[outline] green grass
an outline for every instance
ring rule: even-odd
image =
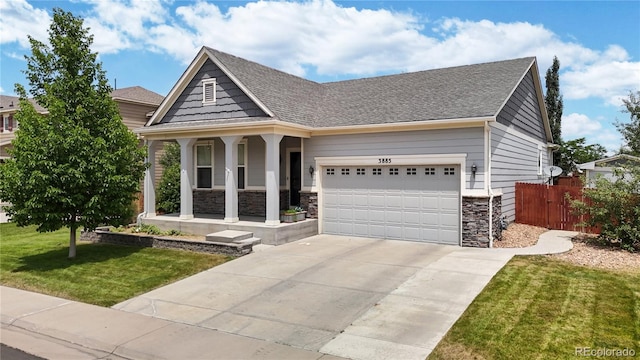
[[[102,306],[110,306],[135,296],[220,264],[232,259],[228,256],[207,254],[175,250],[145,248],[78,242],[76,259],[68,259],[69,230],[65,229],[50,233],[37,233],[34,227],[19,228],[12,224],[0,224],[0,284]]]
[[[576,347],[588,347],[594,349],[635,349],[636,356],[640,355],[640,273],[619,273],[576,266],[545,257],[516,257],[500,271],[471,305],[427,359],[576,359]]]

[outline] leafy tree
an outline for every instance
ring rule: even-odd
[[[578,170],[577,169],[576,165],[593,161],[603,158],[607,152],[605,148],[602,145],[598,144],[585,145],[586,139],[583,137],[573,140],[567,141],[563,141],[560,148],[556,154],[556,155],[559,160],[558,165],[567,173]]]
[[[171,213],[178,212],[180,208],[180,146],[176,143],[167,143],[164,147],[165,152],[161,158],[160,163],[164,169],[157,191],[158,209],[166,213]]]
[[[635,92],[637,93],[630,92],[628,98],[622,100],[626,109],[622,111],[629,113],[630,117],[630,122],[626,123],[616,122],[616,126],[625,139],[626,145],[624,152],[636,156],[640,156],[640,91]]]
[[[584,195],[585,201],[575,200],[571,201],[572,206],[578,214],[586,216],[586,224],[590,226],[601,226],[600,239],[607,243],[618,245],[624,249],[631,251],[640,251],[640,165],[633,165],[628,163],[623,167],[615,168],[613,180],[600,175],[594,182],[594,188],[585,189]]]
[[[560,93],[560,88],[559,75],[560,63],[557,57],[554,55],[553,63],[551,67],[547,70],[545,78],[546,87],[545,102],[546,107],[551,129],[553,140],[555,144],[561,144],[562,140],[561,135],[561,121],[563,110],[563,103],[562,96]]]
[[[110,96],[111,90],[100,63],[96,62],[97,54],[89,50],[94,38],[83,25],[82,19],[60,9],[55,9],[49,31],[49,46],[30,37],[32,56],[25,56],[28,65],[25,73],[30,85],[30,93],[37,102],[48,110],[48,115],[43,116],[37,113],[29,101],[24,87],[16,83],[16,91],[20,97],[20,109],[15,116],[20,124],[13,142],[12,158],[0,167],[0,198],[12,203],[7,212],[20,227],[35,223],[39,232],[54,231],[63,227],[70,228],[69,259],[76,256],[76,230],[80,227],[90,230],[102,224],[119,225],[131,217],[131,203],[138,189],[145,167],[145,150],[139,147],[135,135],[122,123],[117,106]]]

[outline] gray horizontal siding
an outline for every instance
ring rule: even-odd
[[[479,167],[475,179],[472,179],[470,169],[466,169],[467,176],[466,180],[466,189],[484,189],[483,175],[484,171],[484,133],[483,128],[468,128],[466,129],[434,130],[372,134],[322,136],[305,139],[304,148],[303,168],[307,170],[310,165],[315,165],[315,157],[360,156],[393,155],[420,155],[443,154],[467,154],[466,162],[468,168],[474,163]],[[312,179],[308,172],[304,171],[303,186],[312,186]]]
[[[540,110],[533,80],[533,76],[530,70],[523,79],[498,115],[497,121],[502,124],[516,129],[534,138],[542,141],[546,141],[546,135]]]
[[[496,127],[492,127],[491,131],[492,155],[491,161],[492,167],[492,180],[491,185],[493,189],[501,189],[503,194],[502,199],[502,213],[510,222],[515,220],[515,182],[542,183],[546,180],[543,177],[538,175],[538,145],[543,143],[523,139],[516,136]],[[543,166],[549,165],[548,153],[543,148]]]
[[[159,123],[171,123],[188,121],[266,116],[266,115],[247,95],[242,92],[235,83],[211,61],[207,60],[177,99],[163,118]],[[202,100],[202,80],[212,78],[216,78],[216,104],[203,105]]]

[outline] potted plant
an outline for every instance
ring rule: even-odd
[[[281,221],[287,223],[291,223],[296,221],[297,219],[297,215],[295,210],[293,209],[289,209],[284,211],[281,213]]]
[[[300,207],[296,207],[292,210],[294,210],[296,215],[296,220],[294,221],[301,221],[305,220],[306,216],[306,211],[304,211],[304,209]]]

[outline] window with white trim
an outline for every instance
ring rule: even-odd
[[[363,168],[357,168],[356,175],[366,175],[366,170]]]
[[[335,169],[333,168],[327,168],[326,170],[326,174],[329,175],[335,175]]]
[[[348,168],[342,168],[341,171],[341,175],[350,175],[350,169]]]
[[[208,189],[212,188],[213,182],[213,146],[209,144],[203,144],[201,145],[196,145],[196,188],[203,189]]]
[[[406,174],[409,175],[416,175],[417,173],[417,169],[415,168],[407,168],[406,170]]]
[[[445,167],[444,170],[444,175],[455,175],[455,168],[451,168]]]
[[[246,165],[248,161],[247,140],[242,140],[238,145],[238,170],[237,189],[245,189],[245,184],[247,171],[247,167]]]
[[[382,169],[380,168],[375,168],[372,170],[372,174],[375,175],[382,175]]]
[[[435,168],[431,167],[427,167],[426,169],[425,167],[425,175],[435,175]]]
[[[389,170],[389,174],[392,175],[398,175],[399,173],[399,169],[397,168],[390,168]]]
[[[203,104],[214,104],[216,101],[216,79],[214,78],[212,79],[207,79],[202,81],[202,92],[203,96],[202,101]]]

